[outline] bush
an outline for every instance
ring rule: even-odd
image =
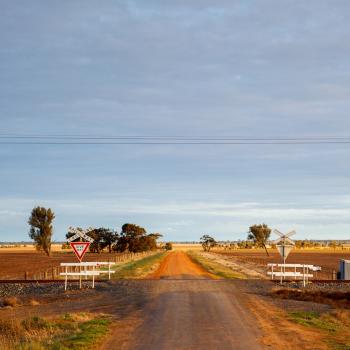
[[[28,331],[34,330],[45,329],[51,329],[52,327],[51,323],[44,319],[40,317],[36,316],[33,317],[28,319],[23,320],[22,323],[23,328]]]
[[[164,247],[165,250],[172,250],[172,243],[171,242],[167,242]]]
[[[18,299],[15,297],[8,297],[3,299],[3,305],[5,306],[9,306],[14,307],[18,305],[19,303],[18,304]]]

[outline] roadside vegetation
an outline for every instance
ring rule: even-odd
[[[129,262],[116,267],[113,269],[116,271],[112,276],[116,279],[142,278],[151,273],[156,269],[161,261],[166,255],[168,253],[160,252],[153,255],[144,258],[139,260]]]
[[[335,311],[328,313],[309,312],[301,311],[289,312],[289,318],[291,321],[303,326],[319,330],[324,336],[324,340],[331,350],[350,350],[350,310],[335,310]]]
[[[194,251],[191,251],[187,252],[193,261],[198,264],[208,272],[221,278],[230,279],[246,279],[247,277],[241,273],[233,271],[232,269],[212,260],[205,257],[199,254]]]
[[[108,333],[112,321],[106,315],[94,315],[86,313],[78,314],[66,314],[58,318],[48,320],[48,319],[35,316],[21,321],[14,319],[0,319],[0,348],[3,350],[17,349],[22,350],[64,350],[73,349],[77,350],[84,349],[91,349],[96,347]]]

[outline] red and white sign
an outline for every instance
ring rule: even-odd
[[[90,242],[70,242],[70,245],[74,251],[79,261],[80,261],[84,258],[83,257],[88,249],[90,245]]]

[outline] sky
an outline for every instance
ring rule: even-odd
[[[350,21],[350,2],[346,0],[314,0],[216,1],[202,0],[152,1],[32,0],[0,1],[0,135],[135,136],[237,137],[241,138],[350,137]],[[350,239],[350,144],[280,145],[26,145],[5,144],[0,140],[0,241],[28,241],[28,218],[34,206],[51,207],[55,213],[53,240],[63,240],[68,226],[121,228],[126,221],[140,225],[150,232],[161,232],[165,240],[182,241],[198,240],[203,233],[222,240],[246,239],[249,226],[263,222],[282,231],[297,230],[296,239]]]

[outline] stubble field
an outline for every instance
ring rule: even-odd
[[[309,264],[321,266],[322,271],[317,273],[316,279],[332,279],[333,271],[338,271],[339,267],[339,263],[341,259],[350,259],[350,250],[293,250],[288,257],[287,263]],[[269,257],[263,249],[247,249],[226,251],[221,249],[219,250],[214,250],[213,252],[221,254],[239,261],[253,263],[257,265],[264,266],[268,263],[281,263],[281,258],[279,254],[276,250],[269,250]]]

